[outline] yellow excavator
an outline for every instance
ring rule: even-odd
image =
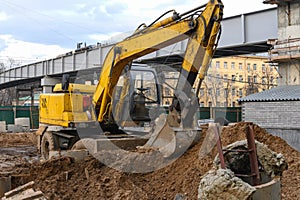
[[[143,24],[130,36],[115,44],[108,53],[102,66],[99,81],[97,86],[72,83],[66,78],[54,87],[53,93],[40,95],[40,127],[37,133],[39,139],[38,145],[43,157],[47,159],[51,150],[70,149],[81,138],[99,134],[114,135],[126,135],[124,131],[128,126],[143,127],[150,122],[156,121],[148,136],[145,147],[156,148],[170,155],[174,152],[174,148],[165,147],[173,138],[171,129],[191,130],[194,128],[193,117],[199,103],[193,88],[196,84],[196,93],[198,93],[208,68],[217,46],[221,30],[221,22],[223,14],[223,5],[221,0],[209,0],[208,3],[181,14],[173,10],[165,13],[148,26]],[[167,115],[159,115],[162,93],[155,70],[150,67],[134,66],[133,61],[141,57],[183,40],[187,40],[187,44],[180,70],[179,77],[174,92],[174,97]],[[93,127],[100,124],[101,132],[93,131]],[[160,19],[170,12],[174,12],[171,17]]]

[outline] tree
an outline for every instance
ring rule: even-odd
[[[212,72],[211,73],[207,75],[202,83],[203,92],[200,92],[200,102],[202,101],[206,103],[207,105],[207,102],[211,102],[212,107],[213,106],[221,106],[219,105],[218,105],[220,96],[221,96],[221,91],[223,88],[223,81],[220,76],[221,75]],[[216,76],[210,75],[211,74],[216,74]]]
[[[277,86],[276,79],[277,81],[278,74],[276,70],[276,66],[269,64],[263,64],[261,69],[258,69],[262,71],[261,72],[257,70],[248,70],[248,80],[247,78],[248,85],[246,89],[247,92],[245,93],[248,95],[262,91],[271,89],[273,87]]]

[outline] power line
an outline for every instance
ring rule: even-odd
[[[234,80],[226,78],[224,78],[217,76],[209,75],[207,75],[205,76],[215,78],[221,80],[225,82],[225,81],[229,81],[243,83],[249,84],[260,85],[265,86],[263,85],[276,86],[278,85],[274,84],[260,83],[256,82],[242,81],[234,79]]]
[[[12,3],[4,0],[2,0],[5,4],[13,10],[14,10],[19,14],[24,16],[38,24],[42,26],[47,26],[48,28],[50,30],[58,35],[63,36],[61,37],[67,38],[75,43],[77,42],[72,38],[56,30],[44,23],[40,22],[34,18],[26,14],[27,13],[23,11],[27,9],[29,9]],[[15,8],[14,9],[14,5],[15,7],[19,7],[20,10],[19,10]]]

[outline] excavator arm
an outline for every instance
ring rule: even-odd
[[[217,37],[220,31],[220,23],[222,19],[223,11],[223,5],[221,0],[210,0],[207,4],[194,9],[185,13],[181,14],[174,12],[172,17],[157,22],[145,28],[136,30],[133,35],[116,44],[108,53],[104,62],[100,76],[100,79],[93,97],[93,102],[95,106],[96,115],[100,123],[109,123],[111,117],[112,95],[115,87],[124,68],[133,61],[133,60],[188,38],[188,42],[182,65],[179,81],[176,90],[181,91],[186,91],[189,85],[193,85],[199,72],[200,85],[204,77],[208,67],[210,60],[213,56],[217,42]],[[178,102],[174,101],[172,106],[177,107]]]

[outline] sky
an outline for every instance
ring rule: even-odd
[[[174,8],[179,14],[204,4],[207,3],[207,0],[153,0],[149,1],[133,0],[128,1],[120,0],[91,0],[87,1],[79,0],[8,0],[0,0],[0,62],[6,63],[8,59],[13,60],[18,65],[34,62],[54,57],[60,54],[68,52],[75,49],[77,43],[82,42],[92,46],[98,42],[107,42],[114,41],[117,36],[123,33],[130,33],[143,23],[149,24],[164,12]],[[262,4],[263,0],[223,0],[224,8],[224,16],[227,17],[269,8],[274,6]]]

